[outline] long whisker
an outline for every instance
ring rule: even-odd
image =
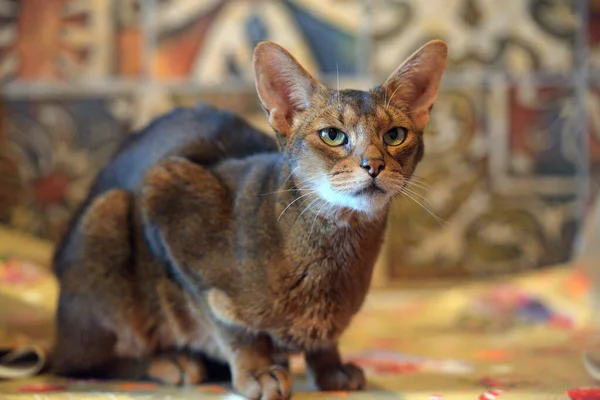
[[[272,192],[269,192],[261,194],[261,196],[280,193],[291,192],[302,190],[306,191],[308,190],[312,191],[316,191],[316,189],[306,189],[308,188],[312,185],[310,184],[305,185],[300,187],[293,187],[295,188],[277,190]]]
[[[336,66],[337,84],[337,95],[338,107],[341,113],[342,107],[341,109],[340,92],[340,87],[339,68],[338,63],[336,60]]]
[[[325,201],[322,203],[324,203],[319,209],[315,216],[311,225],[311,230],[310,228],[308,239],[310,239],[314,225],[320,213],[323,209],[323,208],[329,203]]]
[[[317,180],[323,177],[327,176],[327,174],[325,174],[315,177],[311,177],[298,182],[294,182],[294,187],[293,187],[289,189],[282,189],[271,192],[269,192],[261,194],[262,195],[266,195],[280,193],[289,192],[297,190],[309,190],[306,188],[308,188]],[[302,186],[298,186],[302,184],[304,184]]]
[[[403,195],[411,200],[417,204],[433,217],[440,226],[444,226],[448,223],[439,217],[433,212],[413,197],[407,193],[403,192],[402,195]]]
[[[405,186],[403,189],[410,193],[416,196],[431,208],[435,208],[434,207],[431,203],[426,197],[415,191]]]
[[[420,206],[430,214],[440,225],[440,226],[444,226],[447,222],[445,221],[436,215],[435,213],[425,206],[411,195],[403,190],[400,193],[413,201]]]
[[[429,182],[421,180],[415,179],[407,179],[406,181],[407,183],[421,185],[430,189],[431,185]]]
[[[325,213],[331,220],[337,216],[337,213],[335,212],[331,214],[330,214],[335,205],[333,202],[330,206]]]
[[[418,110],[413,110],[411,111],[404,111],[402,112],[406,115],[410,115],[416,112]]]
[[[428,185],[418,181],[406,181],[405,184],[409,186],[421,189],[427,191],[429,191],[431,187]]]
[[[299,167],[294,167],[291,171],[290,173],[284,182],[283,185],[285,185],[289,180],[293,174]]]
[[[299,206],[301,207],[308,202],[313,200],[313,198],[309,197],[307,197],[307,198],[303,200]],[[310,193],[314,195],[317,191]],[[318,197],[316,194],[315,196],[318,198]]]
[[[388,109],[394,96],[399,89],[404,85],[404,83],[400,83],[393,92],[391,96],[390,97],[389,101],[388,101],[386,106],[386,110]]]
[[[277,219],[278,222],[287,209],[297,201],[302,198],[311,194],[313,193],[311,192],[309,192],[298,197],[288,204],[281,213]]]
[[[402,176],[408,180],[418,180],[426,183],[431,184],[431,181],[423,177],[416,175],[411,175],[401,174]]]
[[[315,200],[311,201],[311,203],[307,205],[304,210],[300,213],[294,222],[296,222],[311,206],[321,199],[317,196],[317,198]]]
[[[384,85],[382,85],[382,87],[384,90],[384,104],[387,104],[387,83],[384,83]],[[386,109],[387,111],[387,106]]]
[[[328,176],[328,174],[326,173],[316,176],[307,178],[303,180],[296,182],[294,182],[294,185],[300,185],[307,182],[313,182],[317,181],[317,180]]]

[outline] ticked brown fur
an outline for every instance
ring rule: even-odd
[[[330,89],[317,82],[287,51],[272,43],[259,44],[254,54],[258,95],[277,137],[277,142],[228,113],[203,106],[164,117],[132,140],[103,171],[55,256],[55,268],[61,284],[57,340],[53,356],[54,371],[68,375],[131,378],[148,377],[172,384],[196,383],[212,376],[206,361],[228,364],[235,390],[250,398],[277,399],[290,397],[291,381],[286,365],[289,352],[304,352],[310,376],[319,388],[327,390],[351,390],[365,388],[364,374],[356,365],[343,363],[337,348],[338,340],[364,301],[383,236],[389,201],[401,192],[423,154],[423,133],[446,62],[446,44],[434,40],[417,51],[381,86],[368,92]]]

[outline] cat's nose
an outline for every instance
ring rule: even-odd
[[[376,159],[363,159],[361,163],[361,167],[365,169],[366,169],[370,176],[374,178],[379,175],[381,171],[385,168],[385,164],[383,160],[374,158]]]

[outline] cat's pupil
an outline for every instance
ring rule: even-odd
[[[334,128],[330,128],[328,133],[329,139],[333,141],[334,140],[338,137],[338,130]]]
[[[389,131],[389,135],[392,140],[396,140],[398,136],[398,131],[397,129],[393,129]]]

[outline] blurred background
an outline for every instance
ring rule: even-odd
[[[97,172],[129,134],[174,107],[202,101],[237,111],[257,126],[268,129],[254,90],[251,62],[253,48],[260,40],[274,40],[288,49],[308,69],[329,85],[335,85],[339,73],[341,86],[365,89],[381,83],[410,53],[430,39],[438,37],[449,42],[450,65],[426,135],[426,156],[416,173],[425,183],[416,198],[399,200],[393,206],[388,237],[377,271],[376,283],[383,285],[446,278],[480,278],[525,271],[565,262],[573,256],[597,189],[600,166],[600,0],[163,0],[0,0],[0,223],[13,232],[25,232],[53,242],[59,239]]]
[[[368,398],[423,399],[426,392],[471,399],[492,388],[510,390],[513,398],[539,400],[541,392],[553,398],[576,399],[569,390],[593,383],[581,362],[581,353],[596,349],[592,358],[600,367],[600,196],[600,0],[0,0],[0,378],[34,376],[44,363],[44,351],[28,349],[38,357],[27,369],[13,367],[10,349],[20,350],[32,344],[51,347],[58,286],[49,268],[52,250],[96,175],[128,135],[177,106],[190,106],[200,101],[236,111],[253,124],[270,132],[255,92],[251,62],[254,45],[267,38],[284,46],[327,85],[365,89],[378,85],[412,52],[430,39],[441,38],[449,43],[449,66],[425,136],[426,154],[416,173],[415,193],[393,204],[387,237],[375,273],[375,287],[341,343],[343,355],[365,367],[373,388],[389,392]],[[114,393],[163,390],[149,383],[88,383],[41,376],[22,381],[0,382],[0,393],[64,391]],[[189,396],[216,399],[226,388],[209,386]],[[292,359],[294,374],[302,374],[302,358]]]

